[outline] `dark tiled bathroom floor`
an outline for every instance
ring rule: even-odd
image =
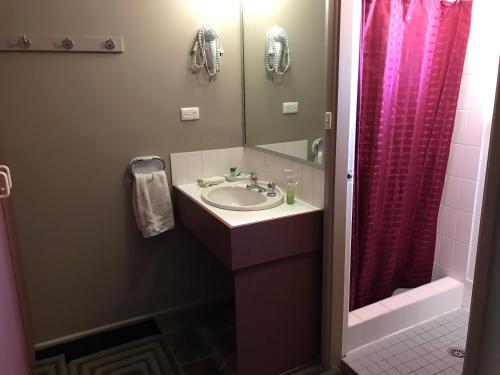
[[[232,301],[228,301],[168,316],[157,320],[159,327],[162,332],[165,342],[170,352],[176,368],[180,375],[205,375],[233,374],[235,366],[235,347],[234,315]]]
[[[232,301],[213,305],[207,307],[176,315],[172,315],[158,320],[159,324],[176,365],[179,375],[221,375],[236,374],[236,342],[234,324],[234,314]],[[331,375],[340,373],[331,370],[327,371],[319,364],[293,373],[293,375]]]

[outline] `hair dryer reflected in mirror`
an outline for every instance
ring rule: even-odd
[[[266,32],[265,47],[265,66],[267,71],[279,75],[284,74],[289,68],[291,63],[288,37],[286,32],[281,26],[273,26]]]
[[[224,52],[220,40],[219,34],[213,26],[204,26],[198,30],[191,52],[192,58],[192,68],[194,71],[198,71],[204,68],[210,77],[214,77],[217,73],[221,71],[221,57]]]

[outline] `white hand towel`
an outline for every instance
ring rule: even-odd
[[[216,185],[225,182],[225,178],[221,176],[213,176],[215,177],[204,178],[200,178],[197,180],[198,184],[202,187],[206,187]]]
[[[164,171],[156,171],[148,174],[134,174],[135,179],[133,191],[133,205],[136,222],[144,237],[147,238],[152,237],[168,230],[174,228],[174,221],[173,208],[167,178]]]

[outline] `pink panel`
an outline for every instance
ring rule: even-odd
[[[319,359],[321,347],[321,275],[322,255],[319,250],[235,271],[235,296],[238,375],[272,375],[281,374]]]
[[[26,352],[25,339],[18,296],[16,286],[5,221],[3,207],[0,201],[0,373],[5,374],[26,375],[30,374],[30,361]]]

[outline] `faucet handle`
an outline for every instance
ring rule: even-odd
[[[268,186],[268,189],[267,196],[272,197],[276,196],[277,194],[275,190],[276,186],[277,185],[273,182],[269,182],[267,186]]]
[[[257,182],[257,174],[255,172],[251,172],[250,175],[250,180],[253,182]]]

